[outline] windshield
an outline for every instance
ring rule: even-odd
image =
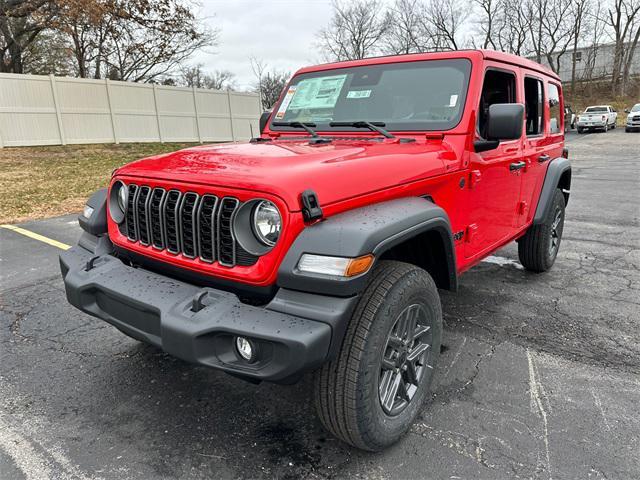
[[[605,107],[588,107],[585,111],[585,113],[605,113],[607,112],[607,108]]]
[[[640,110],[640,104],[637,104],[632,107],[631,112],[639,112]]]
[[[461,118],[466,97],[471,64],[467,59],[437,60],[365,66],[307,73],[294,77],[282,100],[275,108],[276,114],[271,118],[275,122],[302,122],[315,123],[317,131],[363,131],[352,127],[330,127],[329,122],[352,122],[356,121],[383,122],[386,130],[406,131],[447,130],[456,126]],[[272,126],[270,128],[277,131],[283,130],[292,131],[292,127]]]

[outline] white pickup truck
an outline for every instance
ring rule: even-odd
[[[617,113],[614,108],[609,105],[602,105],[600,106],[590,106],[585,109],[585,111],[578,116],[577,127],[577,132],[581,133],[588,130],[602,129],[606,133],[610,128],[614,129],[616,127]]]

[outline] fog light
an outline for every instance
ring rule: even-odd
[[[249,363],[253,363],[257,357],[257,349],[253,342],[248,339],[244,337],[236,337],[236,349],[241,358]]]

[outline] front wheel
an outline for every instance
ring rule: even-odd
[[[518,253],[521,264],[527,269],[536,272],[543,272],[549,270],[554,263],[559,250],[563,232],[565,213],[565,199],[564,195],[560,189],[556,189],[554,195],[551,207],[544,220],[541,224],[531,226],[527,231],[523,237],[518,240]]]
[[[378,451],[394,443],[406,433],[418,415],[428,393],[439,354],[442,330],[442,313],[437,289],[428,272],[409,264],[393,261],[381,261],[372,273],[372,279],[363,294],[350,321],[341,349],[336,358],[326,364],[315,375],[315,404],[321,423],[334,435],[352,446],[365,450]]]

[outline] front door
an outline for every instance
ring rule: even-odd
[[[465,254],[467,258],[481,256],[514,235],[517,225],[522,170],[525,165],[522,156],[522,139],[501,142],[497,148],[484,152],[471,154],[471,168],[469,196],[469,222],[465,234]],[[517,103],[516,73],[500,67],[492,68],[486,71],[479,108],[477,138],[483,138],[489,106],[498,103]]]

